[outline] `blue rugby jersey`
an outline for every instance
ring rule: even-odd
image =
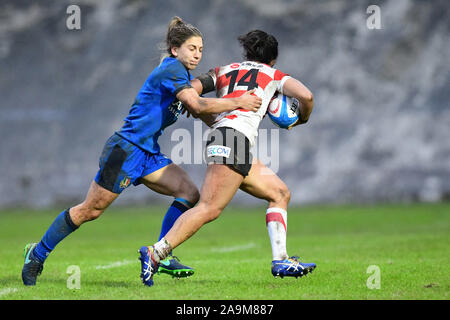
[[[175,122],[179,116],[182,110],[181,104],[175,103],[177,93],[183,89],[191,87],[190,82],[193,78],[186,67],[178,60],[172,57],[166,57],[160,65],[153,70],[139,92],[133,104],[122,128],[116,133],[125,139],[145,150],[151,153],[157,153],[161,150],[157,142],[164,129]]]

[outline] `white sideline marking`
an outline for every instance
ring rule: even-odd
[[[105,265],[99,265],[94,268],[96,269],[107,269],[120,267],[134,263],[136,263],[136,260],[122,260],[124,261],[119,261],[115,262]]]
[[[244,245],[240,245],[229,247],[224,247],[214,248],[210,250],[213,252],[225,253],[230,252],[241,251],[250,249],[255,247],[257,246],[253,243],[249,243]]]
[[[17,292],[19,290],[16,288],[8,288],[0,290],[0,297],[4,295],[7,295],[8,294]]]

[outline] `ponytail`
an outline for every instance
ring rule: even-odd
[[[198,36],[203,38],[202,33],[197,28],[190,24],[186,23],[178,16],[174,16],[170,21],[169,24],[164,46],[162,48],[164,51],[161,57],[161,62],[167,57],[173,56],[171,51],[172,47],[179,47],[188,39],[193,36]]]

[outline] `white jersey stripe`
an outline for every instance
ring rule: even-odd
[[[255,95],[263,99],[260,109],[256,112],[248,112],[237,110],[222,113],[217,116],[213,125],[213,129],[220,127],[231,127],[242,133],[249,139],[252,146],[254,145],[257,135],[259,124],[266,112],[271,99],[276,91],[282,92],[282,87],[285,81],[291,77],[265,64],[249,61],[238,63],[234,63],[224,66],[215,69],[215,76],[213,79],[217,89],[218,84],[224,86],[215,92],[217,97],[221,98],[227,95],[229,91],[229,87],[233,86],[232,92],[239,90],[244,90],[248,91],[250,87],[256,87]],[[261,72],[264,76],[260,76]]]

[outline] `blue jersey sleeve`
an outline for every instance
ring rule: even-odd
[[[191,77],[188,71],[180,61],[176,60],[168,66],[165,73],[165,77],[162,79],[161,84],[168,92],[174,96],[176,96],[181,90],[192,87],[190,83]]]
[[[157,153],[160,149],[157,141],[164,129],[174,123],[178,118],[181,112],[181,107],[174,105],[177,93],[186,88],[192,87],[190,82],[192,78],[188,70],[180,61],[173,57],[168,57],[156,68],[151,73],[136,97],[136,101],[132,106],[123,126],[118,133],[120,136],[147,151],[151,153]]]

